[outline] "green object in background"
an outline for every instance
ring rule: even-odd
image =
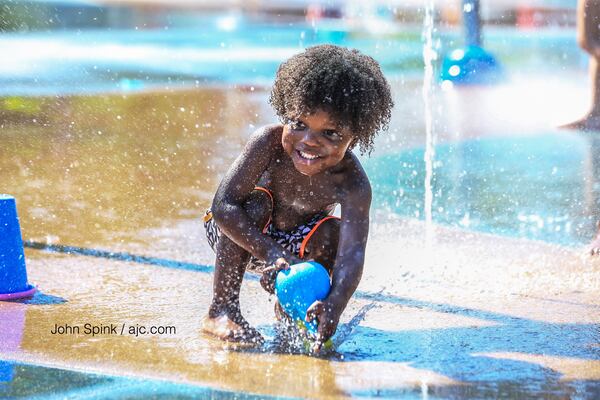
[[[0,32],[26,31],[34,29],[46,29],[52,25],[48,22],[51,17],[50,8],[42,6],[33,2],[19,2],[2,0],[0,3]]]
[[[37,99],[33,98],[17,97],[8,97],[3,100],[1,104],[2,110],[9,111],[19,112],[31,115],[38,114],[41,112],[41,101]]]

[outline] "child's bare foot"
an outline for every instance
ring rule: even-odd
[[[257,330],[250,326],[248,322],[242,317],[240,313],[226,313],[212,317],[210,314],[204,317],[201,323],[201,329],[203,332],[216,337],[222,340],[242,345],[255,346],[263,344],[264,340],[262,336]]]
[[[585,132],[600,132],[600,115],[590,113],[582,118],[573,122],[560,126],[560,128],[567,129],[577,130]]]
[[[600,222],[599,220],[597,227],[597,231],[596,236],[589,246],[589,254],[593,256],[595,256],[600,255]]]

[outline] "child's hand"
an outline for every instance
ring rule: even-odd
[[[323,345],[336,331],[340,316],[341,313],[326,301],[316,301],[308,308],[305,320],[309,322],[315,319],[317,320],[317,339],[312,349],[313,353],[318,353]]]
[[[273,265],[264,269],[261,276],[260,283],[264,290],[273,295],[275,291],[275,280],[278,272],[280,271],[289,269],[289,265],[290,265],[286,259],[280,256]]]

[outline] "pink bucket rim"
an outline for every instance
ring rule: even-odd
[[[35,293],[37,289],[36,287],[32,285],[28,285],[27,289],[23,291],[11,293],[8,293],[4,294],[0,293],[0,301],[18,299],[31,296]]]

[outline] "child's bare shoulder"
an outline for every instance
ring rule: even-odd
[[[360,161],[356,155],[349,151],[343,162],[344,163],[342,171],[339,178],[340,188],[343,192],[361,197],[371,195],[371,186],[367,175]]]
[[[270,124],[262,127],[256,130],[250,137],[250,141],[256,140],[261,142],[265,144],[268,143],[281,143],[281,137],[283,130],[283,125],[279,124]]]
[[[269,159],[269,157],[281,147],[281,137],[283,128],[281,124],[270,124],[259,128],[251,134],[242,152],[241,157],[244,158],[261,158]]]

